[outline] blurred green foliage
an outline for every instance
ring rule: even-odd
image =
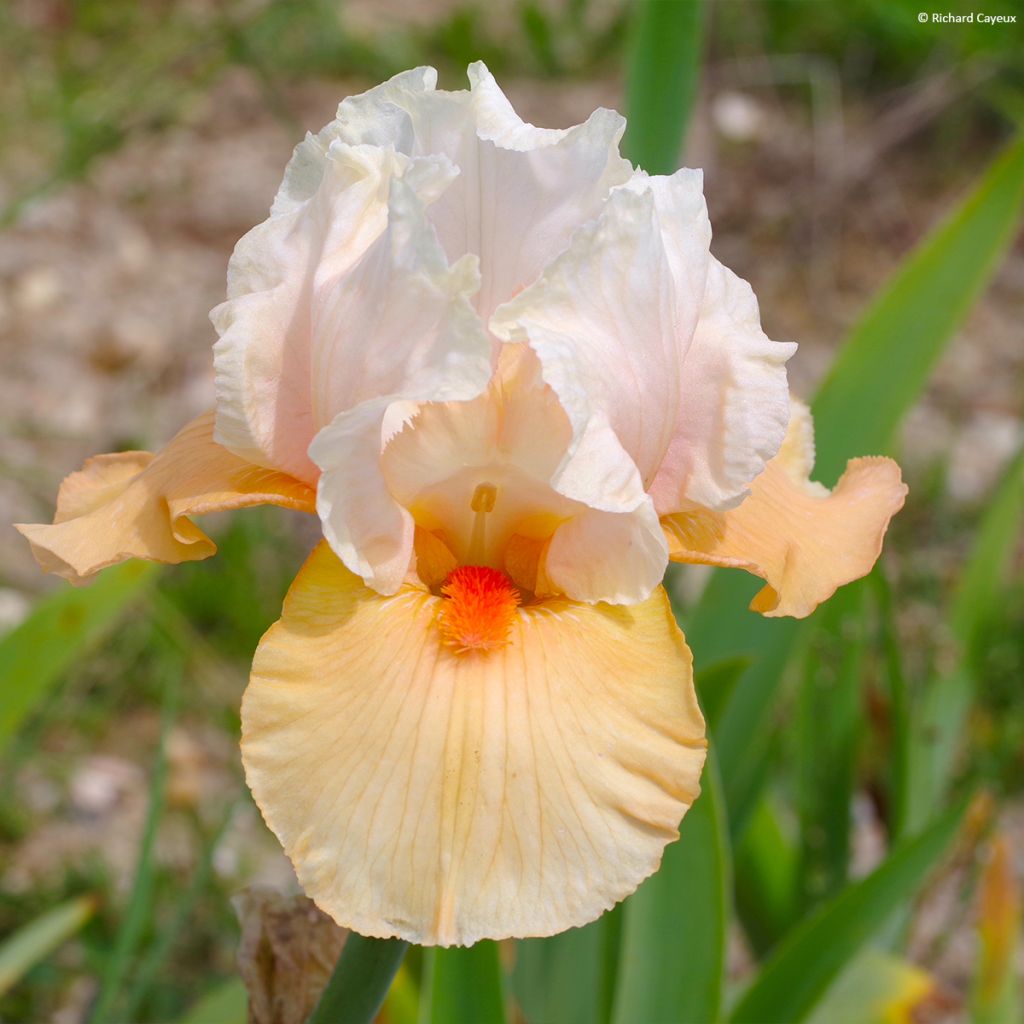
[[[119,624],[97,651],[89,634],[60,653],[75,665],[65,671],[57,689],[39,701],[0,762],[0,849],[27,837],[30,818],[15,780],[29,763],[36,777],[50,778],[125,728],[141,729],[140,742],[149,762],[160,747],[158,720],[171,683],[176,686],[177,722],[192,728],[220,727],[237,750],[239,703],[256,641],[278,615],[284,593],[307,552],[284,516],[262,509],[218,524],[219,557],[202,566],[165,567],[143,596],[132,593],[120,608]],[[100,856],[90,855],[55,874],[43,869],[27,888],[0,887],[0,936],[8,935],[60,903],[86,893],[95,894],[99,911],[85,926],[71,960],[46,959],[30,968],[23,982],[0,999],[0,1020],[25,1021],[48,1018],[66,995],[64,967],[72,966],[106,979],[105,1020],[172,1020],[182,1014],[201,992],[232,976],[239,928],[222,880],[213,869],[214,853],[236,808],[251,805],[236,757],[231,768],[235,781],[218,808],[170,807],[161,794],[160,771],[150,797],[149,844],[140,850],[131,879],[121,878]],[[192,859],[177,863],[155,855],[154,844],[158,829],[176,828],[192,851]],[[89,589],[60,589],[55,596],[85,599],[108,581],[106,575]],[[133,895],[126,906],[123,893],[126,880]]]
[[[951,843],[956,815],[933,819],[950,792],[1019,796],[1024,788],[1024,718],[1019,709],[1024,672],[1024,581],[1002,573],[1019,538],[1021,459],[1008,472],[973,545],[977,517],[941,502],[942,466],[894,524],[889,544],[899,552],[938,535],[957,547],[966,569],[959,584],[926,565],[850,588],[805,627],[743,617],[750,581],[717,575],[698,606],[678,609],[699,658],[699,683],[723,777],[687,820],[665,870],[633,901],[586,929],[519,945],[506,988],[531,1024],[637,1021],[635,1006],[679,1020],[779,1011],[801,1020],[882,986],[903,963],[882,924],[894,907],[906,916],[926,873]],[[434,62],[453,77],[471,60],[484,58],[496,73],[565,79],[616,73],[626,49],[627,4],[514,2],[499,23],[482,2],[449,6],[427,22],[370,29],[332,2],[181,4],[127,0],[71,0],[24,10],[0,6],[0,59],[18,72],[0,84],[0,142],[8,172],[3,217],[15,220],[29,199],[88,173],[95,160],[140,134],[164,130],[202,102],[218,76],[238,68],[258,82],[267,106],[290,125],[285,85],[310,77],[378,80],[414,63]],[[162,751],[172,709],[179,722],[214,726],[237,742],[238,704],[254,646],[272,621],[307,546],[288,515],[260,510],[233,518],[218,531],[219,557],[203,565],[164,569],[143,594],[122,601],[118,628],[98,650],[46,678],[0,763],[0,845],[26,839],[32,823],[15,784],[28,763],[44,779],[130,721],[148,723],[139,740]],[[19,960],[20,983],[0,999],[0,1018],[18,1021],[50,1016],[79,973],[101,978],[99,1016],[114,1020],[228,1019],[243,1002],[232,970],[238,929],[214,857],[234,812],[253,809],[234,762],[234,787],[213,816],[170,805],[159,756],[153,773],[148,822],[128,885],[96,856],[0,895],[0,936],[52,921],[52,909],[93,893],[99,910],[63,949],[48,941],[33,964]],[[963,96],[939,129],[952,137],[980,119],[997,135],[1007,115],[1024,109],[1024,25],[920,25],[917,0],[858,0],[850,4],[735,0],[711,5],[706,21],[705,58],[716,63],[809,54],[836,67],[845,87],[866,95],[943,80]],[[885,381],[891,403],[871,442],[888,443],[954,326],[990,274],[1015,223],[1021,178],[1017,167],[996,198],[988,179],[989,229],[967,232],[904,271],[901,309],[881,301],[860,333],[876,340],[849,349],[835,388],[846,401],[822,399],[823,461],[831,478],[854,442],[860,397],[884,353],[909,333],[900,324],[931,323],[918,354]],[[496,1017],[497,950],[487,945],[466,956],[412,956],[401,975],[403,1007],[420,1000],[423,1019],[444,1019],[444,1008],[468,997]],[[850,885],[852,802],[863,793],[872,800],[891,841],[888,857],[871,877]],[[724,976],[726,940],[738,926],[765,970],[738,1000]],[[921,595],[942,611],[929,646],[908,652],[898,608]],[[700,992],[650,963],[696,952],[708,984]],[[194,856],[185,866],[156,856],[154,837],[170,824],[184,830]],[[476,957],[487,968],[482,989],[466,992],[456,981]],[[930,756],[937,728],[952,737],[939,767]],[[986,13],[1016,13],[1013,0],[991,0]],[[932,773],[923,798],[915,788],[923,762]],[[842,955],[816,960],[814,952],[832,943]],[[975,9],[952,0],[943,9]],[[696,925],[687,911],[699,899]]]

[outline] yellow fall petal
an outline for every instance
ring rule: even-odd
[[[282,618],[262,639],[242,706],[242,753],[249,785],[271,829],[278,835],[306,892],[339,923],[370,936],[398,936],[420,944],[469,944],[483,938],[550,935],[591,920],[631,892],[658,867],[664,846],[676,837],[678,823],[699,792],[698,779],[705,755],[704,725],[692,686],[691,657],[661,588],[648,601],[631,607],[587,606],[556,598],[515,609],[507,645],[497,650],[458,653],[444,644],[437,617],[445,599],[412,585],[387,598],[369,589],[322,543],[309,558],[287,597]]]
[[[879,555],[890,519],[902,506],[907,492],[897,463],[885,457],[853,458],[833,491],[808,480],[813,464],[813,427],[808,409],[795,402],[787,438],[779,452],[750,486],[750,494],[738,507],[721,513],[699,507],[662,518],[672,561],[742,568],[764,579],[767,584],[754,598],[750,608],[771,617],[787,615],[803,619],[840,587],[869,573]]]
[[[215,553],[215,544],[186,517],[268,503],[311,512],[315,511],[315,493],[310,487],[284,474],[248,463],[213,441],[213,412],[191,421],[160,453],[130,452],[101,455],[87,460],[82,469],[66,477],[59,491],[54,524],[20,524],[16,527],[29,541],[40,567],[77,583],[105,567],[132,557],[168,563],[203,559]]]

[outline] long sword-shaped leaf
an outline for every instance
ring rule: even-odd
[[[998,158],[966,201],[911,255],[858,324],[832,366],[814,402],[817,437],[817,464],[821,479],[829,484],[838,476],[849,454],[873,454],[887,451],[903,416],[919,395],[949,339],[996,269],[1016,230],[1024,194],[1024,138],[1019,138]]]
[[[138,1019],[138,1008],[158,977],[180,936],[187,932],[194,918],[194,911],[208,885],[213,872],[215,852],[224,833],[230,823],[234,807],[233,803],[225,814],[211,839],[204,849],[197,865],[193,868],[187,888],[178,896],[171,921],[161,928],[153,943],[132,973],[130,990],[123,1003],[122,1012],[126,1020]]]
[[[966,719],[977,686],[972,657],[982,623],[998,598],[1013,546],[1021,531],[1021,522],[1024,515],[1024,457],[1023,453],[1014,460],[983,517],[973,547],[953,598],[950,619],[959,648],[955,662],[944,672],[930,681],[915,717],[909,753],[909,766],[907,820],[911,828],[918,826],[944,794],[952,774]]]
[[[735,854],[736,909],[749,943],[760,960],[795,923],[799,915],[799,894],[800,890],[799,855],[796,845],[783,830],[779,810],[771,792],[766,790],[762,795],[751,816]]]
[[[719,1020],[730,916],[731,871],[728,834],[717,769],[712,756],[703,773],[701,794],[682,822],[679,841],[667,847],[660,870],[639,889],[625,905],[620,972],[612,1021],[616,1024],[650,1021],[668,1024]]]
[[[587,926],[573,929],[549,938],[523,940],[516,943],[516,958],[511,978],[512,991],[528,1024],[603,1024],[608,1015],[606,984],[613,981],[617,956],[618,911],[613,911]]]
[[[476,1024],[505,1024],[505,1015],[502,973],[497,943],[484,941],[469,947],[435,948],[428,950],[425,959],[426,995],[421,1005],[420,1024],[451,1024],[464,1021]]]
[[[821,611],[805,658],[798,703],[798,806],[801,828],[801,896],[804,909],[836,893],[846,881],[851,845],[851,806],[857,781],[856,764],[863,716],[861,692],[865,650],[865,586],[860,581],[837,593]]]
[[[1016,140],[993,164],[969,196],[940,227],[925,239],[852,333],[814,403],[820,478],[832,479],[848,456],[888,449],[901,420],[926,384],[928,372],[995,268],[1019,221],[1024,193],[1024,138]],[[736,614],[753,589],[737,572],[717,573],[687,626],[689,640],[699,660],[751,654],[752,664],[731,692],[714,733],[732,826],[742,818],[739,797],[750,807],[749,793],[763,750],[750,751],[751,744],[763,743],[769,710],[791,650],[801,630],[791,621],[765,621],[751,614],[738,623]]]
[[[153,579],[154,566],[133,562],[106,570],[90,587],[78,589],[65,586],[39,602],[26,620],[0,640],[0,751],[25,718],[50,692],[66,671],[112,628],[120,617],[139,597]]]
[[[905,670],[892,589],[884,573],[876,570],[869,579],[874,595],[879,621],[880,643],[884,657],[884,672],[889,705],[889,746],[887,792],[889,805],[887,819],[889,837],[894,842],[906,833],[911,800],[911,779],[910,768],[915,724],[912,715],[912,696]]]
[[[180,670],[172,657],[167,672],[175,674],[164,681],[164,694],[161,723],[160,743],[151,777],[147,815],[141,838],[131,893],[111,952],[101,978],[100,991],[90,1017],[91,1024],[111,1024],[119,1015],[114,1013],[114,1007],[152,908],[156,877],[156,851],[157,835],[166,803],[166,786],[168,771],[167,744],[177,713],[178,677]]]
[[[627,95],[628,127],[623,146],[628,157],[652,174],[667,174],[676,169],[698,86],[701,55],[703,0],[634,0],[627,73]]]
[[[84,896],[69,901],[49,911],[22,927],[0,943],[0,995],[4,994],[28,971],[79,931],[94,913],[97,901],[91,896]]]
[[[408,943],[400,940],[372,938],[353,933],[348,936],[331,978],[307,1024],[371,1024],[375,1019],[408,948]]]
[[[1009,573],[1012,550],[1024,524],[1024,449],[1009,466],[988,505],[974,539],[970,556],[958,581],[949,617],[950,622],[965,657],[971,659],[981,626],[991,619],[991,614],[998,602],[1002,585]]]
[[[820,1002],[807,1024],[910,1024],[918,1019],[927,1020],[927,1003],[936,996],[936,980],[925,971],[905,959],[869,948],[848,966]]]
[[[721,569],[712,577],[704,597],[686,625],[686,638],[694,651],[699,692],[703,703],[718,704],[717,717],[710,722],[712,741],[717,753],[733,844],[738,841],[754,808],[765,776],[764,769],[773,737],[771,707],[802,632],[799,623],[791,619],[766,619],[744,611],[757,587],[741,572]],[[705,694],[704,665],[730,657],[745,659],[747,666],[732,685],[728,695],[717,701]]]
[[[831,983],[899,907],[911,898],[952,842],[964,812],[961,805],[894,850],[874,873],[850,886],[789,933],[743,995],[729,1019],[736,1024],[762,1024],[770,1021],[797,1024],[806,1019]]]

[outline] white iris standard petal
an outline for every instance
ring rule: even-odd
[[[413,523],[409,512],[398,506],[387,487],[381,469],[385,418],[392,403],[457,401],[474,397],[485,388],[491,376],[490,343],[468,300],[478,285],[475,260],[469,256],[450,268],[414,192],[400,180],[392,180],[388,227],[329,298],[316,336],[321,339],[314,362],[314,406],[318,420],[328,421],[309,447],[310,456],[321,470],[317,505],[326,537],[342,560],[368,584],[383,593],[395,593],[408,571],[413,545]],[[328,343],[331,336],[351,336],[352,347],[364,357],[346,359],[345,347]]]
[[[635,171],[617,152],[624,120],[606,109],[570,129],[537,128],[520,119],[486,67],[472,64],[468,91],[438,91],[433,69],[417,68],[340,104],[336,120],[297,147],[267,221],[241,240],[230,263],[228,300],[211,314],[221,336],[216,348],[218,440],[239,456],[318,486],[323,531],[339,557],[371,587],[393,594],[409,572],[417,525],[443,534],[458,559],[484,556],[468,541],[478,524],[474,496],[479,485],[490,495],[488,558],[498,564],[497,546],[519,536],[546,543],[547,583],[576,600],[632,603],[648,597],[668,562],[657,518],[695,505],[717,510],[735,506],[782,442],[788,410],[784,363],[792,349],[764,337],[750,288],[714,260],[700,172],[685,170],[664,178]],[[517,398],[486,384],[502,363],[501,345],[525,345],[539,361],[534,382],[516,384]],[[507,420],[513,407],[522,422],[535,418],[528,443],[512,442]],[[472,410],[428,408],[462,402]]]
[[[428,214],[451,261],[469,252],[480,256],[482,279],[476,305],[483,318],[533,280],[553,258],[566,248],[575,229],[598,214],[611,188],[628,180],[632,169],[617,150],[626,123],[614,111],[599,109],[584,123],[568,129],[541,129],[520,120],[484,65],[469,67],[470,91],[434,91],[431,78],[411,75],[390,81],[386,86],[341,103],[333,131],[344,141],[390,147],[409,156],[444,156],[459,168],[459,176]]]
[[[401,179],[426,203],[435,198],[458,172],[444,159],[413,160],[389,150],[330,143],[325,149],[318,139],[309,139],[293,159],[303,170],[287,177],[270,218],[241,238],[229,263],[228,299],[210,313],[220,337],[213,351],[217,393],[217,440],[245,459],[314,483],[319,473],[307,455],[307,447],[321,425],[314,411],[312,372],[314,360],[325,357],[316,347],[349,347],[348,372],[364,376],[364,363],[379,357],[380,349],[369,344],[352,358],[352,337],[343,331],[331,336],[317,331],[320,311],[388,225],[388,203],[392,182]]]
[[[679,400],[680,340],[674,326],[671,276],[657,224],[652,196],[619,189],[610,196],[599,218],[578,230],[568,250],[550,264],[536,283],[497,310],[490,326],[500,338],[528,343],[540,356],[545,378],[566,407],[578,436],[582,437],[593,421],[610,424],[609,450],[616,439],[636,467],[645,486],[654,478],[669,443]]]

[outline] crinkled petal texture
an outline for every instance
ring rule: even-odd
[[[890,519],[903,505],[907,491],[897,464],[889,458],[875,457],[852,459],[833,491],[809,480],[814,460],[813,424],[807,407],[794,401],[789,430],[783,447],[752,485],[750,495],[736,508],[722,513],[697,508],[663,518],[672,560],[742,568],[764,579],[767,584],[755,597],[750,608],[770,616],[806,617],[840,586],[866,575],[877,560]]]
[[[406,72],[367,93],[343,101],[336,120],[297,147],[267,221],[241,239],[229,265],[228,300],[211,314],[220,336],[215,352],[218,393],[218,440],[248,459],[314,482],[318,473],[307,455],[308,444],[334,416],[360,402],[403,391],[404,348],[362,331],[381,307],[361,297],[349,274],[368,275],[361,262],[394,217],[393,183],[402,180],[419,201],[424,224],[437,233],[443,262],[454,264],[467,255],[478,258],[485,275],[468,289],[485,313],[536,277],[545,264],[566,246],[573,229],[596,214],[611,187],[628,179],[631,167],[616,152],[625,122],[611,111],[598,111],[586,124],[562,131],[537,129],[520,121],[483,65],[472,66],[470,91],[435,92],[436,72],[429,67]],[[436,369],[454,370],[452,354],[433,349]],[[394,280],[377,281],[397,297],[405,284],[397,267]],[[483,323],[478,321],[476,341],[483,343]],[[373,273],[385,273],[378,258]]]
[[[395,593],[408,571],[413,551],[414,519],[391,497],[379,461],[386,439],[385,423],[392,408],[405,409],[409,403],[467,400],[481,393],[491,377],[490,341],[466,298],[477,282],[475,261],[469,256],[449,268],[414,196],[399,182],[393,189],[389,225],[356,268],[332,294],[328,318],[337,332],[353,336],[352,351],[322,348],[315,364],[315,385],[326,422],[309,447],[309,455],[322,471],[318,487],[318,509],[328,541],[349,567],[382,593]],[[381,350],[381,366],[352,393],[352,366],[362,349]]]
[[[565,130],[539,129],[520,120],[484,65],[478,62],[469,67],[470,91],[435,91],[436,73],[431,67],[408,72],[363,95],[346,99],[339,107],[337,120],[326,130],[347,143],[389,147],[409,157],[443,156],[459,169],[458,176],[428,212],[450,261],[472,252],[480,257],[482,280],[476,306],[485,320],[495,308],[537,277],[545,266],[567,246],[574,230],[598,214],[611,188],[628,180],[632,167],[617,153],[625,119],[611,110],[599,109],[583,124]]]
[[[472,66],[470,91],[436,92],[433,69],[414,70],[341,104],[335,121],[297,147],[268,220],[241,240],[230,263],[228,301],[211,314],[220,336],[215,352],[218,394],[217,438],[246,459],[317,483],[325,536],[346,564],[381,593],[395,593],[410,567],[415,520],[389,493],[378,464],[392,424],[401,422],[411,403],[468,401],[483,391],[492,373],[494,344],[483,323],[495,306],[535,279],[546,264],[567,246],[574,230],[599,212],[611,188],[628,180],[631,169],[616,151],[624,121],[611,111],[599,111],[585,124],[563,131],[537,129],[520,121],[483,65]],[[611,507],[618,495],[601,495],[606,510],[633,512],[645,498],[634,469],[626,463],[615,470],[635,482],[627,508]],[[658,540],[653,509],[646,516],[647,537]]]
[[[487,385],[491,344],[467,297],[478,291],[479,280],[473,256],[449,266],[425,215],[425,204],[437,198],[458,172],[443,158],[410,159],[391,150],[329,142],[322,135],[307,140],[293,159],[271,217],[240,240],[229,266],[228,300],[210,314],[220,336],[215,348],[218,440],[246,459],[314,483],[319,474],[307,451],[314,437],[338,415],[393,395],[442,399],[473,396]],[[313,166],[320,171],[315,190],[303,200],[296,174],[307,189]],[[411,317],[417,303],[421,304],[422,321]]]
[[[587,606],[556,598],[517,610],[507,647],[485,653],[458,654],[442,644],[437,619],[443,599],[413,586],[383,598],[350,574],[326,545],[319,546],[294,582],[281,619],[262,640],[242,707],[242,748],[247,780],[268,823],[280,839],[306,892],[340,923],[368,936],[398,936],[420,944],[470,944],[480,939],[548,935],[585,923],[624,897],[658,867],[664,846],[677,836],[678,822],[699,792],[698,779],[705,755],[704,725],[693,690],[690,655],[662,590],[635,607]]]
[[[736,506],[749,492],[750,485],[778,450],[787,430],[789,397],[785,363],[796,350],[796,344],[770,341],[761,328],[757,301],[749,284],[711,257],[696,329],[680,370],[680,394],[672,437],[649,489],[659,514],[666,514],[692,503],[719,510]]]
[[[17,525],[43,569],[78,583],[105,567],[133,557],[173,564],[206,558],[217,550],[213,542],[187,517],[267,503],[312,512],[316,496],[310,487],[295,478],[247,463],[214,441],[212,412],[189,423],[160,453],[128,452],[102,455],[89,459],[81,470],[67,477],[60,488],[54,524]]]
[[[569,420],[568,442],[560,429],[534,439],[553,466],[546,483],[558,498],[533,511],[551,520],[549,504],[571,506],[545,552],[550,585],[581,601],[643,601],[661,579],[668,557],[658,517],[695,505],[721,510],[735,505],[781,443],[788,415],[784,362],[793,349],[764,337],[751,289],[710,257],[710,233],[699,171],[654,178],[633,170],[617,151],[624,120],[607,109],[567,130],[539,129],[520,120],[484,65],[469,68],[470,90],[438,91],[433,69],[412,70],[340,105],[335,121],[297,147],[268,220],[241,240],[230,263],[228,301],[215,310],[219,440],[244,458],[316,484],[325,537],[347,566],[380,593],[396,593],[410,569],[418,518],[406,499],[414,485],[386,478],[380,462],[393,432],[403,427],[430,433],[424,406],[470,402],[482,395],[499,361],[496,341],[527,344],[540,360],[544,381]],[[439,455],[426,456],[438,472],[466,479],[473,443],[439,467]],[[521,467],[505,452],[499,463],[532,480],[532,453]],[[505,489],[504,521],[527,500]],[[468,510],[472,491],[457,502]]]
[[[796,346],[771,342],[762,332],[751,288],[709,256],[710,233],[699,172],[684,170],[668,178],[638,174],[610,196],[598,218],[576,232],[568,249],[545,269],[538,281],[496,311],[491,328],[505,340],[526,342],[539,354],[546,377],[568,412],[583,446],[589,434],[607,430],[618,444],[605,443],[606,451],[630,457],[661,515],[695,504],[717,509],[734,506],[782,442],[788,417],[788,392],[784,364]]]

